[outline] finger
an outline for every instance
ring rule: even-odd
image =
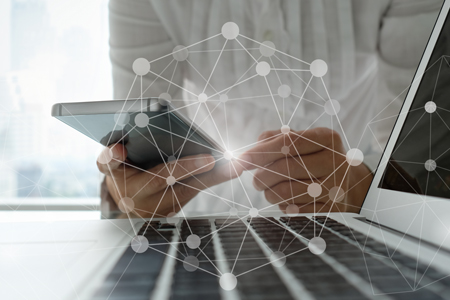
[[[145,195],[152,195],[165,189],[169,185],[173,185],[178,181],[183,180],[191,176],[203,173],[214,169],[215,161],[211,155],[205,154],[198,155],[185,157],[171,164],[161,164],[145,172],[141,172],[131,177],[129,185],[127,187],[132,191],[137,192],[141,191]]]
[[[274,130],[270,131],[266,131],[261,134],[258,138],[258,142],[265,141],[269,140],[274,137],[281,134],[281,130]]]
[[[256,171],[254,175],[253,184],[256,189],[260,191],[273,186],[285,180],[294,179],[302,180],[307,179],[325,177],[335,172],[335,165],[345,159],[340,157],[333,160],[333,152],[327,150],[323,150],[312,154],[299,157],[282,158],[267,166]]]
[[[97,159],[97,164],[99,171],[106,175],[110,175],[111,171],[118,169],[127,156],[127,152],[126,147],[122,144],[114,144],[107,147],[105,147]]]
[[[160,191],[153,196],[151,201],[142,201],[139,203],[139,207],[148,213],[152,213],[156,211],[156,213],[165,215],[171,212],[177,212],[201,191],[207,188],[239,176],[242,174],[243,168],[236,166],[231,163],[219,166],[208,172],[203,174],[193,176],[178,182],[172,186],[167,187],[167,189]],[[212,198],[212,201],[219,201],[221,200]]]
[[[310,130],[299,132],[289,132],[291,133],[281,135],[271,140],[257,145],[243,154],[240,159],[247,169],[252,169],[258,167],[264,166],[285,156],[287,153],[293,156],[308,154],[320,151],[331,146],[332,140],[338,148],[338,150],[341,143],[340,136],[334,131],[328,128],[315,128]],[[288,152],[283,152],[282,146],[288,146]],[[285,143],[286,136],[288,139]]]

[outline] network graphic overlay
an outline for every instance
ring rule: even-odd
[[[147,223],[133,238],[130,245],[137,255],[151,250],[167,256],[178,266],[182,266],[189,276],[206,276],[219,281],[222,290],[235,293],[240,285],[245,286],[246,275],[259,272],[264,268],[271,267],[282,280],[286,281],[298,275],[286,265],[288,260],[301,257],[314,261],[318,258],[366,277],[368,283],[358,282],[362,292],[369,296],[415,292],[428,285],[439,286],[440,277],[431,282],[423,279],[429,266],[421,267],[418,261],[409,261],[409,269],[396,268],[396,275],[404,279],[404,285],[382,291],[370,283],[376,275],[376,264],[396,265],[397,250],[385,246],[383,250],[374,245],[371,239],[355,231],[341,232],[347,241],[359,250],[354,253],[365,263],[354,269],[339,261],[330,261],[326,251],[337,251],[332,247],[333,240],[328,241],[328,230],[315,225],[328,223],[337,232],[342,229],[339,224],[332,224],[328,217],[331,211],[342,212],[351,205],[345,202],[349,191],[345,181],[346,175],[339,181],[334,175],[338,172],[348,173],[351,167],[360,166],[364,161],[364,156],[358,145],[352,147],[339,118],[341,103],[330,96],[324,77],[329,70],[326,62],[320,59],[306,62],[278,50],[275,44],[269,41],[259,42],[240,34],[238,24],[229,22],[223,25],[221,33],[189,46],[178,45],[173,52],[151,61],[144,58],[137,58],[131,67],[136,75],[132,85],[139,85],[141,96],[138,100],[126,100],[140,102],[142,112],[133,114],[123,110],[116,112],[116,126],[119,130],[128,124],[131,128],[127,134],[135,130],[148,130],[147,142],[160,149],[159,153],[164,164],[157,172],[145,169],[138,170],[148,174],[148,182],[143,183],[143,189],[154,181],[164,182],[165,186],[154,212],[136,208],[133,195],[127,194],[126,189],[119,188],[118,178],[112,177],[120,200],[117,207],[129,217],[137,216]],[[192,135],[196,128],[193,123],[186,135],[181,137],[185,141],[176,147],[172,144],[172,152],[161,151],[151,129],[156,128],[147,114],[143,94],[152,90],[152,85],[157,81],[167,82],[167,92],[152,96],[160,100],[155,105],[167,106],[175,110],[191,110],[192,120],[199,126],[209,121],[218,143],[225,149],[219,156],[215,156],[215,164],[225,160],[221,167],[241,188],[248,201],[244,202],[218,195],[203,182],[197,172],[204,167],[199,164],[198,168],[191,171],[183,167],[181,154],[187,142],[193,142]],[[241,154],[253,147],[279,137],[284,137],[286,143],[277,152],[289,159],[294,158],[297,165],[287,166],[288,171],[301,167],[309,176],[310,180],[302,182],[292,177],[285,178],[291,182],[299,182],[308,187],[300,196],[291,190],[292,197],[282,197],[269,187],[264,187],[279,197],[279,202],[268,204],[262,208],[255,208],[246,192],[247,187],[240,177],[240,169],[252,168],[252,162],[244,159]],[[231,147],[227,125],[214,119],[214,111],[231,112],[224,109],[230,102],[266,98],[279,125],[277,132],[254,143],[236,148]],[[341,135],[346,154],[312,140],[290,127],[305,102],[321,110],[317,117],[330,117]],[[188,219],[175,190],[177,184],[225,204],[228,209],[225,217],[219,217],[212,223]],[[298,146],[304,140],[333,152],[343,162],[336,166],[330,178],[334,177],[334,186],[330,188],[312,174],[302,160]],[[216,89],[211,86],[218,65],[226,51],[241,51],[255,62],[226,88]],[[208,50],[217,52],[217,59],[209,74],[201,74],[190,61],[190,56],[202,54],[195,47],[212,39],[223,39],[223,48]],[[190,90],[173,80],[182,63],[205,82],[204,88]],[[449,131],[449,126],[439,112],[448,113],[447,109],[430,99],[422,109],[422,117],[435,113]],[[228,92],[250,82],[256,82],[266,90],[251,91],[239,98],[231,98]],[[439,157],[419,163],[429,172],[435,172],[442,181],[443,189],[449,191],[447,177],[443,177],[435,170],[442,169],[437,161]],[[303,91],[300,95],[293,94],[293,87],[282,82],[279,75],[286,71],[298,80],[297,85],[302,87]],[[172,194],[172,210],[162,215],[157,213],[165,194]],[[100,163],[106,165],[115,160],[110,149],[106,148],[98,159]],[[300,212],[311,204],[314,208],[314,219],[297,219]],[[289,215],[278,219],[267,217],[264,213],[278,210],[279,206]],[[173,226],[173,234],[165,234],[158,230],[162,225],[157,219]],[[170,92],[170,87],[179,89],[186,98],[176,98]],[[155,78],[149,86],[143,86],[142,78],[150,74]],[[378,122],[377,116],[365,126],[364,132],[369,131],[373,133],[371,127]],[[268,166],[256,165],[259,169],[274,175],[279,175]],[[308,197],[310,201],[300,205],[293,202],[296,197]],[[229,240],[228,235],[239,230],[241,240]],[[295,100],[291,110],[286,109],[286,99],[293,96]],[[160,73],[152,65],[161,66],[164,60],[168,60],[166,67]],[[283,61],[283,57],[296,62],[295,68],[291,68]],[[269,223],[276,229],[264,235],[264,227]],[[304,274],[318,271],[305,263]],[[438,64],[442,67],[448,67],[448,60],[443,56]],[[242,43],[245,39],[255,45],[251,48],[245,48]],[[315,95],[319,101],[306,98],[307,95]],[[183,180],[192,175],[192,185]],[[169,246],[167,252],[161,251],[161,245]],[[307,129],[318,126],[313,120]],[[134,168],[132,164],[125,162],[124,167]],[[295,292],[309,293],[300,287]],[[226,243],[234,244],[235,248],[227,248]],[[218,247],[220,240],[224,246],[224,250]],[[301,227],[301,236],[295,230]],[[231,44],[236,48],[225,48]],[[443,149],[442,156],[449,149]]]

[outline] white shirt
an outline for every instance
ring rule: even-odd
[[[409,85],[437,15],[442,0],[284,0],[228,0],[142,0],[136,1],[110,0],[110,53],[113,69],[114,95],[116,99],[139,97],[141,89],[139,81],[130,89],[136,76],[131,67],[134,60],[142,56],[151,62],[151,71],[173,82],[169,88],[169,83],[149,73],[143,77],[143,88],[151,86],[143,95],[147,97],[157,97],[168,90],[174,105],[179,107],[196,102],[197,98],[187,91],[197,95],[203,92],[212,95],[233,85],[244,74],[243,80],[255,74],[255,60],[267,62],[277,69],[309,69],[308,65],[279,52],[270,57],[261,56],[258,44],[250,40],[273,42],[277,50],[309,63],[319,58],[327,62],[328,72],[323,78],[326,90],[319,78],[313,78],[301,102],[299,100],[311,75],[307,72],[271,71],[268,85],[262,77],[256,77],[232,88],[227,94],[229,101],[221,104],[218,95],[200,107],[196,116],[198,104],[191,105],[186,111],[190,116],[229,150],[247,150],[263,131],[278,129],[287,122],[294,131],[320,126],[332,128],[340,133],[347,148],[359,148],[365,155],[365,162],[372,170],[376,167],[380,153],[387,140],[404,96],[403,92]],[[184,212],[226,212],[231,204],[211,195],[215,195],[249,206],[261,208],[269,205],[262,193],[255,191],[251,183],[252,174],[247,172],[240,178],[210,189],[198,196],[185,207]],[[220,35],[190,48],[187,61],[172,61],[172,56],[155,60],[172,52],[176,45],[188,46],[219,34],[223,24],[231,21],[238,25],[240,34],[249,38],[240,37],[228,41]],[[340,103],[339,120],[323,112],[328,96]],[[269,90],[275,95],[281,83],[290,86],[293,94],[284,100],[279,97],[272,99]],[[205,89],[205,85],[220,53],[221,57]],[[239,43],[247,49],[251,55],[245,52]]]

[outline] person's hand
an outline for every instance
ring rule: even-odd
[[[127,213],[134,213],[142,217],[164,217],[173,212],[177,212],[202,190],[241,175],[244,168],[234,162],[214,167],[215,161],[211,155],[203,154],[185,157],[177,161],[160,164],[147,170],[142,170],[133,166],[127,159],[127,149],[122,144],[116,144],[104,149],[97,161],[97,165],[100,171],[106,175],[106,185],[112,197],[122,212]]]
[[[280,130],[264,132],[259,138],[259,143],[251,149],[242,154],[239,161],[247,170],[255,169],[253,184],[257,190],[264,191],[265,197],[271,204],[277,204],[282,211],[289,213],[304,213],[338,211],[358,212],[361,206],[373,176],[369,169],[363,164],[351,159],[347,162],[346,153],[340,135],[336,132],[327,128],[316,128],[304,131],[291,131],[284,135]]]

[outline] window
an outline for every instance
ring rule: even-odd
[[[112,85],[110,65],[108,53],[108,20],[107,1],[94,1],[84,0],[70,1],[48,0],[1,0],[0,5],[0,37],[2,45],[0,49],[0,163],[1,167],[0,184],[0,200],[8,199],[16,201],[26,197],[28,202],[36,198],[97,198],[98,202],[100,176],[95,164],[97,156],[101,149],[96,143],[57,120],[52,118],[50,114],[52,104],[59,102],[71,102],[107,99],[112,97]]]

